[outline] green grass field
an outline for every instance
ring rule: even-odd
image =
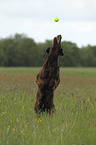
[[[56,108],[56,112],[51,116],[45,114],[41,117],[36,115],[33,110],[34,106],[37,87],[34,82],[36,74],[37,74],[40,68],[0,68],[0,145],[96,145],[96,68],[61,68],[60,73],[61,78],[61,82],[59,86],[55,92],[54,99],[54,103]]]

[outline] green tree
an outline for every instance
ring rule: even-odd
[[[52,44],[52,40],[47,40],[43,43],[36,43],[32,38],[28,38],[25,34],[16,34],[14,35],[4,39],[0,39],[0,66],[42,66],[46,59],[48,55],[46,52],[46,48],[50,47]],[[96,67],[96,46],[91,46],[89,45],[85,47],[80,48],[79,49],[75,43],[63,41],[62,43],[62,47],[64,51],[64,57],[61,57],[59,58],[60,66],[67,66],[65,67],[74,66],[92,67]]]

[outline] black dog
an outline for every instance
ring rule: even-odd
[[[46,61],[42,67],[39,73],[37,74],[36,79],[36,83],[38,86],[38,88],[36,96],[36,102],[34,108],[34,109],[36,112],[37,113],[44,112],[46,111],[50,113],[53,110],[55,110],[55,107],[53,101],[54,91],[57,87],[60,82],[59,68],[58,61],[58,56],[63,56],[64,54],[63,55],[63,50],[61,46],[61,35],[57,35],[59,36],[55,37],[52,43],[52,46],[48,48],[47,48],[46,52],[48,53],[48,57]]]

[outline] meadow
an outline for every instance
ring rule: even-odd
[[[36,75],[41,68],[29,68],[25,67],[20,68],[18,67],[16,68],[0,68],[0,145],[96,145],[96,68],[61,68],[60,73],[61,81],[59,86],[56,90],[54,94],[54,102],[56,110],[55,114],[50,115],[44,114],[43,116],[39,116],[34,113],[34,106],[37,87],[35,83],[34,83]]]

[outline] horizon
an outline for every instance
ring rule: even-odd
[[[69,1],[61,0],[54,0],[52,1],[50,0],[47,2],[43,0],[38,0],[34,1],[28,0],[29,1],[21,0],[1,0],[0,3],[0,21],[1,19],[0,26],[0,38],[5,38],[11,35],[18,33],[23,34],[21,33],[27,34],[27,36],[32,38],[37,42],[43,42],[47,39],[48,40],[52,39],[59,34],[61,34],[63,39],[61,40],[64,41],[68,41],[75,42],[79,48],[80,47],[85,46],[89,44],[90,45],[96,45],[96,1],[94,0],[77,0],[79,1],[73,0],[74,1],[68,0]],[[54,17],[56,17],[56,15],[59,19],[59,22],[54,22]]]

